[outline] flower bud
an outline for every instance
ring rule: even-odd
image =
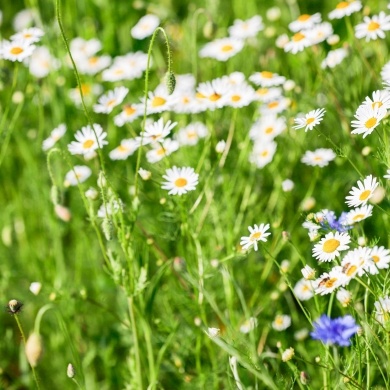
[[[72,379],[73,378],[74,378],[76,374],[74,366],[70,363],[69,363],[67,367],[67,376]]]
[[[29,337],[27,340],[25,347],[25,351],[27,359],[29,363],[32,367],[36,367],[41,357],[43,352],[43,348],[42,337],[37,333],[33,332]]]

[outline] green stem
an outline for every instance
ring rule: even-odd
[[[134,298],[132,297],[128,297],[129,312],[132,331],[133,336],[134,348],[136,363],[136,373],[138,381],[138,388],[143,390],[142,369],[139,344],[138,338],[138,335],[134,311]]]

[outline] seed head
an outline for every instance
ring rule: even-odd
[[[23,305],[24,304],[14,299],[13,299],[9,301],[8,306],[8,311],[9,313],[14,315],[20,313],[21,309]]]

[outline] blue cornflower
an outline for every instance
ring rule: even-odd
[[[350,315],[333,319],[324,314],[318,319],[314,323],[314,330],[311,334],[312,339],[320,340],[326,344],[344,346],[350,346],[350,338],[358,331],[359,327],[356,323],[354,318]]]
[[[341,232],[345,232],[348,230],[352,229],[352,226],[348,226],[346,223],[347,221],[347,217],[348,213],[346,212],[342,212],[339,218],[337,220],[336,214],[332,211],[327,210],[323,210],[323,218],[320,222],[321,227],[326,228],[324,229],[329,228],[333,230],[335,230],[341,233]]]

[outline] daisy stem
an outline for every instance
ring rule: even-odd
[[[23,342],[24,346],[26,346],[26,339],[25,334],[22,327],[21,323],[18,316],[15,313],[14,317],[19,329]],[[37,389],[40,390],[40,387],[37,375],[34,367],[30,364],[30,366],[32,370],[33,376]]]
[[[333,303],[334,301],[335,293],[332,293],[330,297],[330,300],[329,301],[327,313],[328,317],[332,316],[331,315]]]
[[[79,90],[82,105],[84,113],[91,128],[95,136],[96,141],[99,146],[97,150],[98,152],[101,168],[105,177],[105,171],[104,162],[100,145],[95,129],[93,125],[91,117],[87,108],[85,104],[80,77],[78,71],[78,70],[72,55],[70,49],[64,30],[61,18],[61,0],[56,0],[56,17],[57,21],[65,47],[71,61],[73,69]]]
[[[370,353],[369,348],[366,348],[366,388],[369,389],[370,387]],[[368,314],[369,302],[368,303],[369,297],[369,289],[365,289],[364,300],[364,306],[365,320],[368,325],[369,322],[369,318]],[[365,336],[367,345],[370,345],[370,340],[368,336],[367,332],[365,332]],[[368,283],[369,285],[370,281],[368,278]]]
[[[231,122],[230,123],[229,133],[228,134],[224,151],[219,162],[219,168],[223,168],[224,165],[226,161],[232,142],[234,135],[236,121],[237,119],[238,109],[234,109]]]
[[[140,166],[141,159],[142,153],[142,143],[144,135],[145,126],[147,113],[147,101],[149,85],[149,76],[151,56],[154,43],[156,37],[158,32],[161,31],[165,39],[167,50],[168,74],[172,73],[171,69],[172,61],[171,56],[171,52],[168,38],[165,31],[162,27],[157,27],[154,32],[150,41],[148,52],[147,60],[147,64],[145,74],[145,79],[144,102],[144,112],[142,124],[142,130],[140,143],[140,147],[138,148],[136,165],[134,183],[135,189],[135,193],[134,197],[137,198],[139,189],[138,180],[138,173]]]

